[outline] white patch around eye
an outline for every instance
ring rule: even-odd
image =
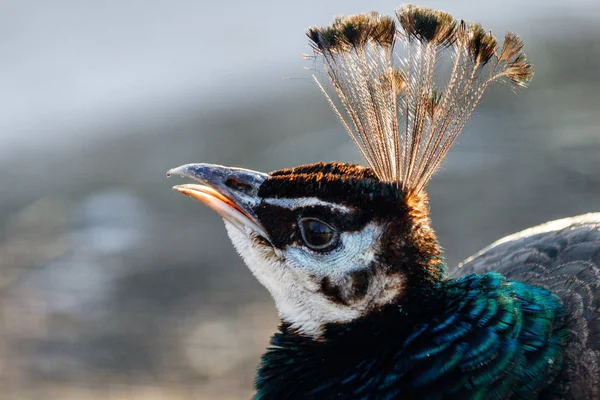
[[[321,291],[320,278],[327,277],[335,284],[347,283],[349,272],[367,267],[374,258],[383,228],[373,224],[368,224],[359,232],[345,232],[341,234],[342,247],[329,253],[317,253],[304,248],[288,247],[284,252],[253,239],[250,230],[243,231],[225,221],[226,228],[232,243],[251,271],[262,285],[266,287],[275,301],[280,317],[300,332],[310,337],[317,338],[321,335],[324,324],[349,322],[362,316],[370,307],[385,304],[398,295],[398,289],[387,289],[388,286],[401,289],[403,276],[391,277],[376,274],[371,280],[367,294],[357,303],[350,305],[339,304],[326,297]]]
[[[229,236],[237,251],[251,271],[261,284],[267,288],[274,300],[280,316],[283,320],[290,323],[293,328],[310,337],[317,338],[322,332],[322,325],[333,322],[345,322],[353,320],[360,316],[360,311],[333,303],[322,295],[319,291],[320,287],[306,272],[292,267],[271,247],[254,241],[250,236],[251,231],[245,232],[225,221],[225,225]]]
[[[335,203],[328,202],[314,197],[301,197],[299,198],[267,198],[262,201],[266,202],[266,203],[293,210],[294,209],[313,206],[322,206],[348,213],[353,210],[349,207],[345,206]]]
[[[334,249],[329,252],[323,253],[311,250],[304,246],[298,247],[290,246],[284,250],[285,258],[297,268],[319,276],[327,276],[331,278],[341,277],[346,275],[350,272],[364,268],[369,265],[374,258],[382,232],[382,228],[374,223],[368,223],[361,231],[347,232],[340,233],[340,244]]]

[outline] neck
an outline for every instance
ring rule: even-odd
[[[562,308],[556,299],[543,289],[505,280],[498,274],[467,275],[456,281],[443,281],[430,293],[415,294],[400,305],[391,305],[351,323],[325,326],[324,340],[316,341],[298,335],[284,324],[271,340],[272,346],[263,357],[256,381],[258,399],[301,398],[368,398],[373,397],[390,398],[400,394],[408,398],[436,398],[449,396],[464,399],[475,399],[495,394],[494,398],[531,398],[537,394],[548,393],[550,385],[562,368],[561,347],[566,333],[562,327]]]

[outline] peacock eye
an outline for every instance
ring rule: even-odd
[[[301,218],[298,224],[303,240],[308,247],[314,250],[321,251],[329,250],[337,244],[339,237],[338,231],[324,222],[314,218]]]

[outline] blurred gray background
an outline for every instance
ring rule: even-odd
[[[121,1],[35,0],[4,0],[0,2],[0,398],[5,399],[88,400],[237,399],[251,396],[254,370],[278,319],[269,297],[235,255],[219,218],[207,209],[169,190],[179,179],[165,179],[165,170],[189,162],[210,162],[267,171],[320,160],[362,161],[310,77],[312,64],[300,56],[310,51],[303,31],[310,25],[328,23],[334,15],[376,10],[391,15],[397,2],[348,0],[288,2],[261,0],[253,1],[129,0]],[[489,91],[429,189],[434,225],[451,266],[499,237],[544,221],[600,209],[600,4],[597,0],[551,1],[500,0],[475,2],[460,0],[421,3],[446,10],[460,18],[479,21],[500,36],[506,29],[520,33],[537,72],[530,89],[515,95],[501,85]]]

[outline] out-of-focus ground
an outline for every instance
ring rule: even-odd
[[[320,160],[362,161],[305,71],[280,59],[274,48],[271,58],[262,60],[273,78],[268,83],[224,88],[227,94],[219,97],[219,86],[211,87],[213,100],[191,84],[181,96],[140,109],[124,105],[122,113],[102,113],[94,120],[94,106],[72,109],[87,117],[75,122],[55,108],[46,128],[41,111],[53,102],[22,99],[11,111],[23,113],[18,125],[11,125],[9,116],[1,120],[3,145],[0,151],[0,380],[0,399],[88,400],[237,399],[251,396],[254,370],[278,322],[271,300],[236,256],[220,220],[207,209],[169,190],[178,179],[165,180],[165,170],[189,162],[212,162],[267,171]],[[600,210],[600,32],[596,19],[578,15],[555,15],[549,9],[545,15],[522,20],[510,29],[524,28],[528,56],[538,68],[531,88],[516,95],[499,86],[489,92],[429,188],[433,221],[450,266],[504,235],[547,220]],[[266,46],[270,25],[262,27],[264,38],[249,43],[234,26],[223,27],[227,40],[240,40],[244,46]],[[253,77],[214,65],[197,78],[205,82],[227,80],[220,74]],[[335,13],[372,9],[354,4],[356,10],[312,11],[323,24]],[[501,31],[510,15],[493,22]],[[27,126],[27,105],[36,117]],[[200,36],[197,52],[210,40]],[[265,22],[284,10],[271,10],[272,16],[262,16]],[[485,23],[485,9],[474,13]],[[55,121],[66,120],[63,133]],[[40,82],[40,99],[46,86],[49,82]],[[8,23],[7,33],[19,30]],[[302,36],[302,30],[286,35]],[[2,46],[9,46],[3,33]]]

